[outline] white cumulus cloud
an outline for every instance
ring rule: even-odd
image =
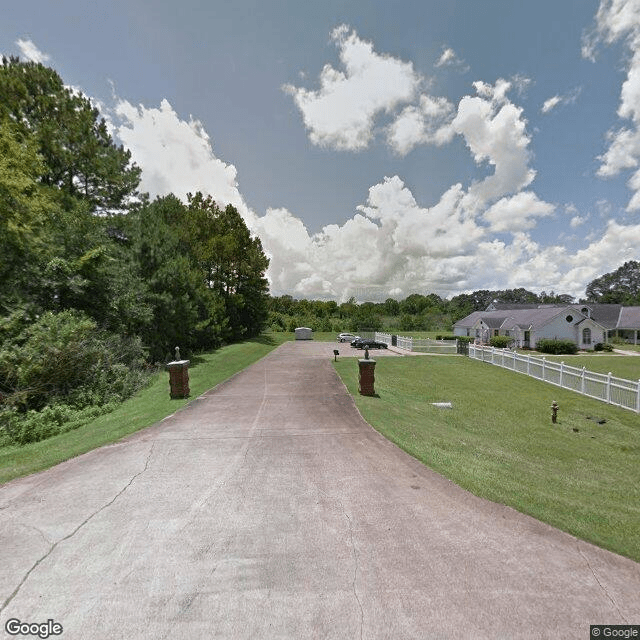
[[[125,100],[118,100],[114,112],[113,130],[117,136],[131,152],[133,161],[143,168],[140,189],[154,196],[172,193],[184,200],[188,192],[202,191],[214,195],[225,203],[230,203],[237,207],[241,212],[248,209],[238,189],[236,168],[231,164],[224,163],[214,155],[209,137],[199,120],[191,118],[187,121],[180,119],[167,100],[163,100],[158,108],[148,108],[142,105],[135,106]]]
[[[469,67],[464,62],[451,47],[443,47],[441,54],[434,66],[437,68],[442,67],[457,67],[464,72],[468,71]]]
[[[435,292],[444,296],[477,289],[523,287],[538,291],[546,288],[581,296],[586,282],[638,255],[640,248],[640,227],[609,222],[604,234],[578,253],[571,254],[562,246],[539,246],[528,234],[539,218],[552,214],[553,206],[540,200],[532,191],[522,190],[529,181],[525,135],[521,116],[500,87],[493,92],[489,85],[483,86],[483,97],[470,98],[457,125],[475,156],[494,164],[496,173],[505,174],[501,164],[511,157],[519,157],[519,170],[500,179],[501,189],[493,185],[497,200],[481,202],[476,193],[484,181],[465,186],[456,183],[446,190],[433,206],[421,205],[399,175],[388,177],[371,187],[365,202],[354,212],[345,212],[345,222],[325,226],[319,233],[311,234],[301,219],[285,208],[269,208],[261,216],[248,207],[239,188],[236,169],[215,156],[209,136],[197,119],[182,120],[166,100],[156,109],[119,100],[111,116],[114,133],[131,150],[133,158],[142,168],[142,188],[155,196],[171,192],[181,197],[198,189],[211,196],[222,206],[230,202],[237,207],[250,230],[259,237],[270,260],[268,276],[273,294],[345,299],[351,296],[403,297],[413,292]],[[497,231],[511,232],[511,241],[494,239]],[[580,215],[574,206],[566,211],[576,217]],[[473,129],[472,120],[480,130]]]
[[[481,208],[491,201],[509,194],[514,194],[528,186],[534,180],[535,172],[529,165],[531,155],[529,149],[530,138],[526,130],[527,123],[524,117],[522,108],[515,105],[506,97],[512,84],[500,78],[494,86],[483,82],[474,83],[478,96],[466,96],[461,99],[456,116],[451,124],[453,131],[463,136],[477,164],[487,163],[494,167],[494,173],[483,180],[475,183],[469,189],[465,203],[472,208]]]
[[[332,39],[338,47],[343,70],[336,69],[329,64],[325,65],[320,75],[320,90],[311,90],[289,84],[284,86],[284,90],[292,96],[301,113],[311,141],[316,145],[327,146],[342,150],[360,150],[366,148],[372,139],[375,119],[378,114],[391,111],[399,105],[413,100],[421,81],[412,64],[393,57],[375,52],[372,43],[360,39],[355,31],[351,31],[345,24],[332,31]]]
[[[558,94],[551,97],[544,102],[541,108],[542,114],[547,114],[560,105],[567,105],[575,103],[581,92],[581,88],[579,87],[565,94]]]
[[[561,103],[561,98],[559,95],[555,95],[545,101],[541,109],[542,113],[548,113]]]
[[[628,211],[640,210],[640,172],[638,168],[640,161],[640,0],[602,0],[596,15],[594,31],[584,40],[583,55],[593,60],[598,43],[603,42],[610,44],[620,40],[625,42],[631,53],[627,66],[627,77],[621,88],[618,116],[631,121],[631,126],[625,126],[608,133],[609,147],[600,158],[601,164],[597,174],[603,177],[615,176],[624,170],[635,169],[627,185],[634,193],[627,207]]]
[[[453,105],[446,98],[421,95],[418,106],[411,105],[405,108],[394,122],[387,129],[387,142],[399,155],[406,155],[416,146],[420,144],[431,144],[442,145],[448,143],[452,138],[454,133],[450,126],[454,109]]]
[[[522,191],[514,196],[502,198],[488,209],[484,214],[484,219],[490,223],[491,230],[495,232],[511,231],[516,232],[535,227],[539,218],[551,215],[555,209],[553,205],[540,200],[535,193],[528,191]]]
[[[20,50],[23,57],[32,62],[44,64],[50,60],[50,56],[47,54],[39,50],[32,40],[28,39],[18,39],[16,42]]]

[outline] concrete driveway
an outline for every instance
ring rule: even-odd
[[[291,342],[154,427],[43,472],[0,487],[0,621],[4,635],[7,621],[60,623],[64,640],[79,639],[342,638],[347,639],[480,638],[589,638],[589,623],[640,624],[640,565],[588,544],[505,507],[475,497],[432,472],[380,436],[364,422],[331,365],[333,343]]]

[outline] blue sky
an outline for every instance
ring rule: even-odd
[[[315,297],[378,299],[433,292],[446,296],[482,288],[524,288],[582,295],[587,282],[640,254],[640,0],[543,0],[535,3],[504,0],[377,2],[218,2],[135,0],[92,3],[35,1],[11,6],[0,23],[0,52],[46,62],[99,105],[116,138],[127,146],[143,170],[142,188],[153,195],[201,190],[237,207],[272,259],[269,274],[273,294]]]

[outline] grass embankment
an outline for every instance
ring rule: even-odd
[[[189,372],[190,399],[171,400],[169,396],[169,379],[167,371],[161,371],[155,376],[150,385],[125,402],[113,412],[102,416],[79,428],[42,441],[21,446],[8,446],[0,448],[0,483],[44,469],[103,445],[117,441],[123,437],[149,426],[169,415],[206,391],[253,363],[284,342],[293,338],[293,334],[269,333],[255,339],[223,347],[213,352],[194,356],[191,360]]]
[[[504,504],[607,549],[640,561],[640,416],[521,375],[463,357],[378,358],[376,370],[376,391],[380,397],[363,397],[358,394],[357,369],[354,358],[342,358],[335,365],[365,419],[386,437],[428,466],[476,495]],[[558,423],[552,426],[550,405],[554,399],[560,404]],[[433,407],[430,402],[453,402],[453,411]],[[605,424],[598,424],[587,416],[607,419]]]

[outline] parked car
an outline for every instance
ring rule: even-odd
[[[355,339],[359,338],[359,336],[355,336],[354,334],[348,333],[340,333],[337,338],[337,341],[342,343],[343,342],[351,342]]]
[[[359,338],[351,341],[351,346],[356,348],[363,349],[367,348],[370,349],[386,349],[388,345],[383,342],[379,342],[373,339],[365,339]]]

